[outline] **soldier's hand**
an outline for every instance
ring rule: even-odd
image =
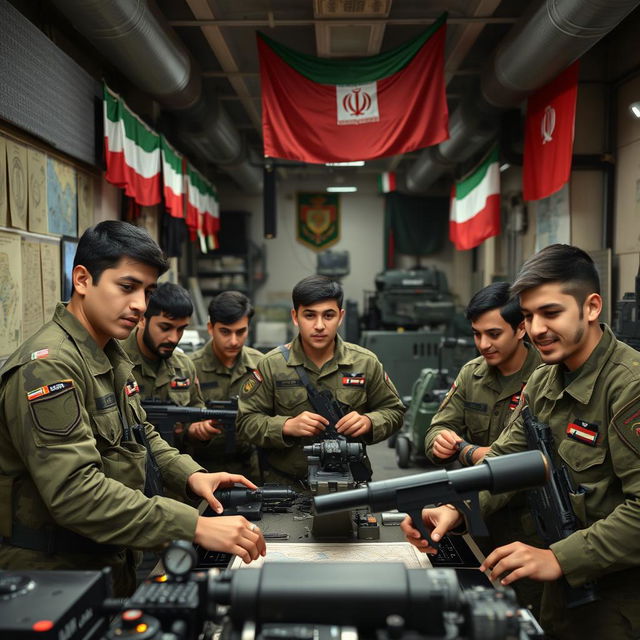
[[[501,585],[508,585],[520,579],[525,577],[540,581],[552,581],[560,578],[563,574],[562,570],[555,555],[552,550],[533,547],[520,542],[515,542],[495,549],[486,559],[480,567],[481,571],[490,570],[490,580],[500,580]]]
[[[316,436],[323,431],[329,423],[327,419],[320,415],[309,411],[304,411],[297,416],[288,419],[284,424],[282,429],[283,435],[299,437],[308,436]]]
[[[266,545],[261,530],[241,516],[203,517],[198,517],[194,539],[195,543],[209,550],[221,551],[238,555],[247,564],[261,556],[266,555]]]
[[[363,435],[371,430],[372,426],[370,418],[366,415],[362,415],[355,411],[352,411],[341,418],[336,424],[336,430],[343,435],[353,437],[357,437]]]
[[[462,441],[462,439],[458,434],[451,430],[442,430],[433,441],[432,452],[435,457],[442,459],[450,458],[458,453],[458,443]]]
[[[461,514],[457,509],[444,505],[436,508],[422,509],[422,518],[433,541],[437,542],[447,533],[458,526],[462,522],[463,518]],[[408,515],[402,522],[400,526],[405,535],[406,540],[421,551],[432,554],[436,554],[437,550],[429,545],[427,541],[422,538],[422,534],[413,525],[411,518]]]
[[[190,423],[188,430],[188,437],[194,439],[202,441],[207,441],[211,439],[213,435],[222,433],[222,431],[215,426],[215,420],[205,420],[200,422]]]
[[[237,483],[242,484],[255,491],[258,487],[245,477],[239,474],[232,474],[225,472],[209,473],[197,472],[190,475],[187,480],[187,484],[190,490],[195,494],[204,498],[216,513],[222,513],[223,509],[222,504],[214,497],[213,492],[219,487],[230,487]]]

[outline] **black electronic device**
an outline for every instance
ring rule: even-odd
[[[549,472],[549,463],[541,451],[529,451],[486,459],[482,463],[469,468],[450,471],[441,470],[369,483],[366,487],[314,497],[314,505],[316,514],[329,514],[366,506],[375,512],[397,509],[410,515],[415,526],[430,545],[437,549],[438,545],[432,541],[421,517],[421,511],[424,506],[450,503],[456,506],[466,518],[469,532],[476,535],[488,535],[479,511],[478,492],[482,490],[498,493],[539,486],[545,483]]]
[[[241,515],[252,521],[260,520],[264,512],[276,513],[289,511],[295,502],[301,498],[301,494],[286,486],[273,484],[267,484],[255,490],[250,489],[243,485],[237,484],[232,487],[224,489],[218,489],[214,494],[224,508],[223,515]],[[208,516],[218,515],[208,506],[203,515]]]

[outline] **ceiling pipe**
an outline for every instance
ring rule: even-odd
[[[204,160],[214,163],[227,173],[247,192],[256,194],[262,192],[262,169],[249,162],[241,135],[222,106],[203,93],[200,72],[194,60],[156,8],[147,4],[146,0],[53,0],[55,4],[79,32],[97,48],[101,54],[135,85],[179,118],[178,138],[183,139],[189,148],[197,148]]]
[[[544,0],[529,9],[509,31],[483,69],[479,91],[468,94],[450,117],[450,138],[436,146],[423,150],[406,175],[406,188],[411,193],[423,193],[444,173],[452,170],[456,165],[469,159],[497,135],[499,116],[504,110],[518,106],[530,93],[545,85],[613,29],[640,4],[640,0]]]

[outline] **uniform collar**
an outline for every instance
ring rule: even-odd
[[[505,396],[511,395],[521,390],[522,384],[526,382],[533,371],[541,362],[540,356],[536,349],[529,344],[525,342],[524,345],[527,350],[527,355],[518,375],[513,377],[508,385],[502,388],[499,379],[499,372],[497,367],[488,365],[484,357],[478,367],[474,370],[473,375],[478,378],[484,378],[484,383],[493,390]]]
[[[329,369],[322,374],[335,370],[340,366],[349,366],[354,364],[354,358],[345,347],[345,343],[339,335],[336,336],[334,356],[322,367]],[[287,365],[293,367],[302,365],[312,371],[319,371],[317,366],[308,358],[303,349],[299,333],[294,340],[290,343],[290,353],[287,361]]]
[[[608,361],[616,347],[617,341],[611,329],[605,324],[601,324],[603,335],[589,357],[582,366],[579,375],[565,387],[562,369],[562,365],[551,365],[550,383],[544,395],[554,401],[560,399],[565,392],[582,404],[588,404],[591,399],[596,381],[603,368]]]
[[[113,368],[110,360],[106,352],[115,348],[115,353],[125,356],[124,355],[114,339],[110,339],[105,346],[105,349],[100,348],[94,339],[76,317],[67,310],[65,303],[60,302],[56,306],[53,317],[53,321],[59,325],[70,337],[77,347],[82,353],[89,369],[95,375],[100,375],[109,371]]]

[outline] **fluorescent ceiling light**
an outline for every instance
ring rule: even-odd
[[[504,163],[504,164],[500,166],[499,170],[501,171],[499,172],[504,172],[505,170],[509,169],[511,165],[508,163]]]
[[[327,187],[327,192],[342,193],[346,193],[357,192],[357,187],[355,186],[334,186],[330,187]]]
[[[634,102],[629,105],[629,109],[632,114],[635,118],[640,119],[640,102]]]
[[[349,167],[360,167],[365,165],[365,161],[351,161],[347,162],[343,162],[325,163],[325,166]]]

